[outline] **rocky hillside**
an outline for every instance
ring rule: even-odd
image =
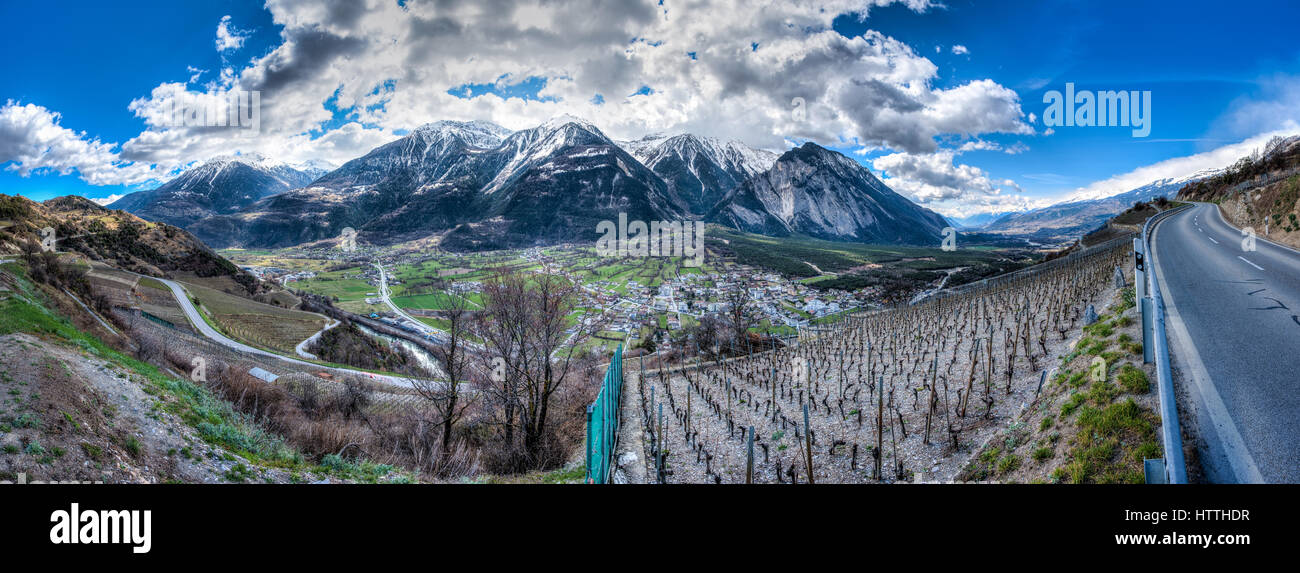
[[[727,195],[708,215],[709,221],[746,231],[771,236],[804,235],[827,240],[873,243],[939,244],[943,228],[948,226],[947,221],[940,215],[917,205],[891,190],[866,168],[845,156],[810,143],[782,154],[771,169],[747,181]]]
[[[686,134],[671,137],[656,135],[620,144],[667,183],[676,200],[694,216],[704,216],[727,193],[747,180],[770,169],[778,156],[766,151],[753,149],[737,141],[723,143],[715,139]]]
[[[1239,228],[1252,227],[1259,236],[1300,249],[1300,135],[1288,138],[1274,138],[1259,152],[1243,158],[1220,174],[1188,185],[1179,192],[1178,199],[1217,203],[1226,219]]]
[[[117,268],[147,275],[169,277],[178,272],[191,273],[201,277],[229,276],[245,288],[248,294],[256,294],[262,288],[257,280],[214,252],[203,243],[185,231],[170,225],[146,221],[121,210],[111,210],[79,196],[65,196],[38,203],[19,196],[0,195],[0,253],[20,254],[26,249],[36,250],[44,238],[43,229],[53,229],[53,247],[55,251],[78,253],[93,261],[101,261]]]

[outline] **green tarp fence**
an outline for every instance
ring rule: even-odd
[[[605,374],[600,392],[596,399],[587,409],[587,418],[586,483],[604,484],[610,482],[615,452],[615,446],[620,425],[619,408],[623,383],[622,366],[622,345],[617,349]]]

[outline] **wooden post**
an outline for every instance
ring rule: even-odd
[[[750,426],[747,446],[746,484],[752,484],[753,476],[754,441],[755,433],[754,426]]]
[[[691,429],[691,405],[692,401],[691,396],[691,386],[688,378],[686,389],[687,394],[686,415],[686,420],[684,425],[688,435]]]
[[[731,404],[732,400],[730,392],[730,381],[729,376],[726,380],[726,385],[725,389],[727,396],[727,409],[729,418],[731,414]]]
[[[808,405],[805,401],[803,405],[803,411],[804,429],[806,445],[806,458],[808,474],[808,484],[814,484],[813,468],[812,463],[812,453],[811,430],[809,419],[809,412]]]
[[[882,478],[883,444],[883,375],[878,378],[877,395],[878,400],[877,421],[877,433],[876,448],[874,452],[874,458],[875,474],[878,481]]]
[[[662,453],[663,445],[663,440],[662,436],[663,430],[663,403],[658,404],[658,430],[656,434],[658,444],[657,444],[655,453],[656,459],[656,477],[659,482],[663,484],[663,457]]]

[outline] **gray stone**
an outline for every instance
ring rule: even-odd
[[[1116,288],[1124,288],[1126,284],[1123,271],[1121,267],[1116,266],[1114,273],[1114,283]]]
[[[1098,316],[1093,305],[1089,304],[1085,311],[1084,320],[1084,326],[1090,325],[1098,321]]]

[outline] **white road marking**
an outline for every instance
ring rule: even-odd
[[[1264,483],[1264,479],[1206,368],[1193,339],[1187,329],[1172,295],[1168,290],[1163,290],[1168,325],[1172,334],[1170,342],[1175,348],[1172,359],[1180,364],[1183,374],[1188,377],[1196,388],[1204,408],[1196,412],[1198,418],[1203,414],[1209,423],[1200,424],[1203,429],[1211,431],[1220,439],[1216,442],[1207,440],[1209,449],[1220,454],[1226,460],[1237,483]],[[1153,253],[1152,264],[1159,284],[1169,284]],[[1152,238],[1153,252],[1161,228],[1157,227]]]
[[[1216,244],[1219,244],[1218,241],[1212,238],[1207,236],[1207,240],[1208,239]]]
[[[1264,270],[1263,268],[1240,256],[1237,257],[1242,260],[1253,267],[1254,267],[1259,270]]]

